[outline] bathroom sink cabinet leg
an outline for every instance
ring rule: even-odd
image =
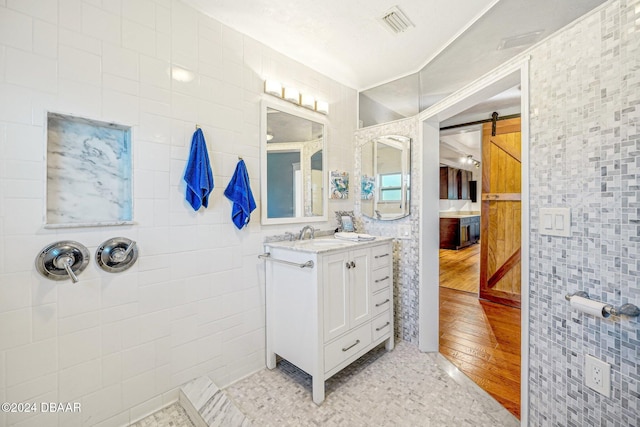
[[[314,268],[306,268],[274,262],[266,262],[266,363],[269,370],[276,367],[276,355],[287,360],[312,376],[313,401],[320,405],[325,398],[324,385],[326,380],[384,341],[387,350],[393,350],[393,317],[392,256],[391,239],[384,240],[357,244],[344,248],[318,252],[296,250],[266,245],[265,249],[274,258],[302,264],[312,259]]]

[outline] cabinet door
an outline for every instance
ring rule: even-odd
[[[371,315],[370,286],[371,262],[369,249],[360,249],[349,253],[350,258],[349,279],[349,327],[352,328],[370,319]]]
[[[471,171],[464,170],[460,169],[462,170],[458,170],[457,179],[458,197],[459,199],[468,200],[471,198],[470,183],[472,175]]]
[[[448,172],[449,168],[447,167],[440,167],[440,199],[448,199],[449,197],[449,186],[448,181],[449,183]]]
[[[448,168],[448,199],[458,199],[458,195],[457,176],[458,169],[452,168]]]
[[[326,342],[336,337],[345,332],[349,329],[348,304],[349,293],[347,273],[351,271],[346,266],[350,260],[347,252],[343,252],[324,256],[322,261],[324,274],[323,283],[324,293],[323,291],[324,335],[324,341]]]

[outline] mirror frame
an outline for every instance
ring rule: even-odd
[[[260,143],[261,194],[260,192],[261,208],[261,225],[268,225],[319,222],[324,222],[328,221],[328,169],[327,165],[328,153],[328,122],[326,116],[321,114],[308,111],[303,107],[296,106],[284,101],[279,101],[274,98],[273,100],[262,99],[261,104]],[[273,109],[321,124],[323,126],[322,149],[322,189],[323,214],[319,216],[287,217],[279,218],[268,218],[267,178],[267,108]]]
[[[407,170],[402,172],[402,178],[401,189],[405,207],[404,212],[399,213],[395,216],[386,218],[373,216],[370,216],[364,212],[362,205],[362,200],[360,200],[360,210],[362,215],[367,218],[379,221],[393,221],[405,218],[411,215],[411,187],[407,185],[407,180],[411,181],[412,171],[412,158],[413,138],[404,135],[392,134],[386,134],[374,137],[363,143],[359,148],[359,155],[361,160],[360,175],[360,186],[362,185],[363,173],[364,169],[362,164],[363,152],[364,147],[369,144],[373,144],[372,148],[374,153],[373,160],[377,162],[377,146],[378,140],[387,137],[403,138],[407,140],[408,147],[408,151],[406,159],[406,164]],[[379,196],[379,188],[376,188],[374,196],[374,200],[378,200]],[[409,190],[409,198],[406,200],[407,190]]]

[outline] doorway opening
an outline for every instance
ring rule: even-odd
[[[448,352],[459,357],[458,368],[496,398],[501,393],[511,396],[499,401],[526,425],[527,416],[528,362],[528,253],[528,156],[528,61],[521,61],[483,78],[420,115],[423,146],[426,154],[423,158],[423,207],[421,245],[420,333],[420,348],[424,351],[438,351],[446,357]],[[482,233],[477,237],[474,226],[467,224],[458,224],[458,240],[448,254],[456,259],[443,260],[441,272],[440,225],[440,212],[433,212],[433,206],[438,205],[441,211],[469,215],[480,213],[482,179],[484,172],[474,175],[473,168],[461,168],[465,159],[482,162],[482,157],[459,145],[457,151],[458,169],[449,162],[442,162],[442,155],[447,150],[440,145],[441,137],[440,130],[450,120],[491,98],[519,84],[522,90],[520,105],[522,116],[522,208],[518,213],[521,225],[519,242],[522,246],[520,269],[510,274],[520,276],[523,310],[481,300],[478,296],[480,268]],[[440,175],[444,176],[441,166],[457,169],[471,170],[467,177],[462,176],[461,181],[476,181],[476,202],[441,200],[442,185],[434,186],[433,181],[439,182]],[[436,271],[435,277],[449,276],[449,281],[468,282],[469,289],[453,289],[428,279]],[[504,372],[495,371],[496,366],[509,368]],[[439,153],[437,164],[433,158],[434,152]],[[484,337],[487,341],[482,344],[476,340]],[[448,271],[446,265],[454,267],[458,270]],[[484,119],[493,111],[484,111]],[[456,172],[448,171],[449,176],[456,176]],[[485,374],[479,375],[479,370],[486,370]]]
[[[504,260],[510,259],[513,252],[520,253],[520,221],[513,218],[521,213],[510,205],[511,201],[499,205],[490,189],[520,191],[519,163],[512,159],[501,158],[502,150],[491,149],[495,142],[502,143],[503,138],[520,149],[519,125],[515,134],[504,137],[505,123],[519,123],[520,117],[497,121],[504,111],[520,113],[520,94],[518,85],[444,122],[440,132],[440,229],[439,270],[440,286],[439,348],[441,354],[516,417],[520,419],[520,286],[519,265],[505,272]],[[478,110],[485,110],[486,123],[467,122],[469,115]],[[507,305],[505,289],[517,288],[517,294],[511,295],[517,302],[518,308]],[[454,120],[456,125],[444,126]]]

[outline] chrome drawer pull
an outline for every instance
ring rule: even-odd
[[[375,258],[376,259],[384,257],[389,256],[388,252],[387,254],[380,255],[376,255]]]
[[[375,305],[377,307],[379,307],[391,301],[389,300],[391,299],[386,299],[386,300],[382,302]]]
[[[378,328],[376,328],[376,331],[379,331],[390,325],[390,322],[387,322],[386,324]]]
[[[360,339],[356,340],[356,342],[349,346],[345,348],[342,348],[342,351],[345,352],[352,348],[360,343]]]
[[[390,277],[388,276],[386,276],[383,278],[375,280],[375,283],[378,283],[384,281],[384,280],[388,280]]]

